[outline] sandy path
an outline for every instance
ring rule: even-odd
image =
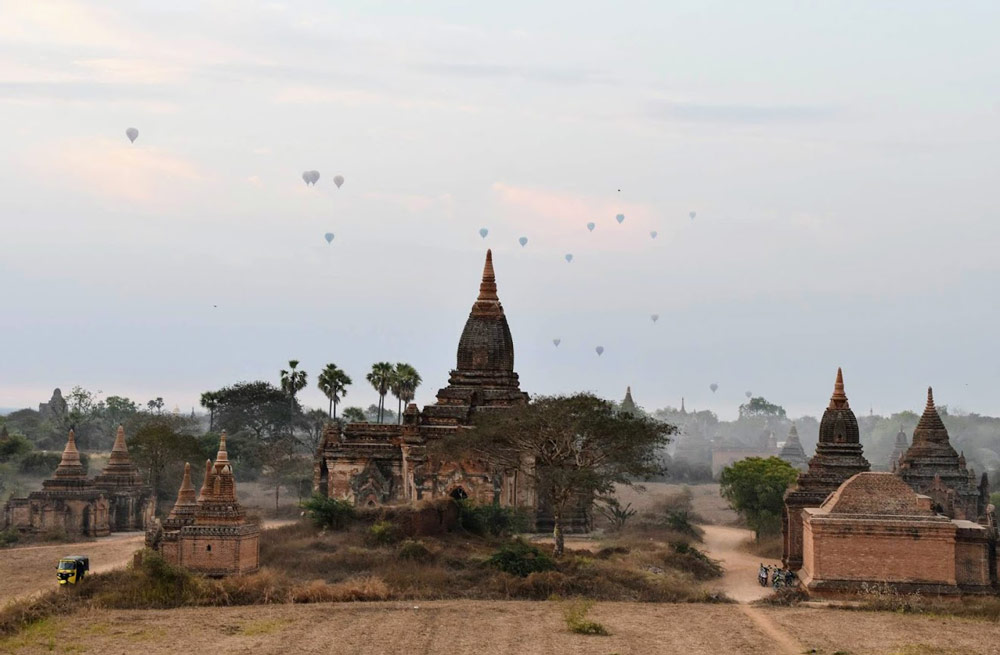
[[[774,591],[768,587],[761,587],[757,580],[758,570],[761,563],[774,566],[780,566],[780,561],[763,559],[742,550],[742,544],[752,537],[752,532],[742,528],[714,525],[703,525],[704,535],[704,546],[710,556],[722,562],[725,569],[725,575],[713,586],[740,603],[747,603],[770,595]]]
[[[66,555],[87,555],[90,559],[92,573],[101,573],[125,566],[131,561],[133,554],[144,545],[144,532],[124,532],[88,541],[30,546],[0,550],[0,605],[10,600],[52,589],[56,584],[55,570],[58,559]],[[294,523],[294,520],[270,520],[263,523],[263,529],[271,529]]]

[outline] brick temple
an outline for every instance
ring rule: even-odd
[[[799,476],[797,486],[786,494],[783,518],[784,566],[799,571],[800,579],[808,592],[823,595],[860,591],[870,583],[887,584],[899,591],[954,595],[991,592],[997,585],[996,558],[997,526],[995,509],[989,503],[989,485],[985,474],[977,484],[975,473],[968,469],[963,456],[954,450],[929,388],[924,412],[914,432],[912,444],[898,457],[898,466],[890,473],[870,473],[858,437],[858,425],[844,392],[842,372],[838,371],[834,394],[820,424],[820,439],[808,470]],[[906,445],[906,434],[895,441],[898,448]]]
[[[259,526],[247,519],[244,509],[237,500],[235,480],[226,448],[226,433],[222,432],[215,462],[207,459],[204,478],[200,492],[196,496],[192,485],[190,464],[185,464],[184,475],[175,505],[161,526],[158,521],[147,534],[146,541],[148,547],[159,552],[168,563],[181,566],[211,576],[235,575],[255,572],[259,566]]]
[[[4,507],[4,525],[29,533],[49,533],[91,537],[107,536],[110,532],[108,497],[87,475],[75,442],[75,431],[71,428],[59,465],[51,478],[43,481],[41,490],[32,492],[25,498],[11,498]]]
[[[334,424],[328,426],[316,456],[314,468],[314,490],[324,495],[349,501],[362,508],[450,496],[458,499],[469,498],[479,502],[538,509],[538,501],[533,484],[520,471],[494,471],[480,461],[435,460],[426,453],[428,444],[462,429],[468,429],[476,413],[499,411],[527,404],[529,395],[520,390],[518,374],[514,370],[514,344],[506,317],[498,296],[492,254],[487,252],[478,294],[459,339],[456,368],[450,372],[448,385],[438,391],[436,402],[419,410],[415,404],[407,405],[400,425],[353,423],[346,425],[341,433]]]
[[[94,478],[94,486],[103,491],[108,498],[109,506],[109,522],[111,531],[123,531],[144,530],[153,518],[155,507],[152,488],[145,484],[138,468],[131,459],[126,444],[124,427],[119,425],[109,460],[102,472]]]

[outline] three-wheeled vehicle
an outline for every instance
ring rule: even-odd
[[[60,559],[57,571],[57,576],[60,585],[76,584],[82,581],[87,571],[89,571],[89,558],[85,556],[73,555]]]

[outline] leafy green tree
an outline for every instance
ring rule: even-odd
[[[165,403],[162,397],[156,397],[155,399],[149,400],[146,404],[149,412],[154,414],[161,415],[164,409]]]
[[[280,382],[281,390],[289,397],[290,409],[290,419],[287,427],[289,436],[294,435],[294,419],[297,413],[295,410],[296,397],[298,392],[307,386],[307,372],[297,369],[299,362],[298,360],[289,360],[289,369],[282,369],[280,372]]]
[[[393,380],[394,372],[394,368],[392,364],[388,362],[378,362],[372,365],[372,369],[366,376],[366,380],[369,382],[379,395],[379,403],[378,422],[381,423],[383,414],[385,396],[388,393]]]
[[[0,463],[13,461],[32,451],[33,447],[30,441],[22,435],[16,434],[10,434],[6,426],[0,427]]]
[[[244,432],[248,433],[260,443],[276,438],[292,421],[293,417],[301,411],[293,396],[290,404],[288,395],[268,382],[256,381],[252,382],[240,382],[215,391],[217,404],[216,415],[217,427],[233,434]]]
[[[391,393],[396,397],[398,402],[397,417],[397,422],[401,422],[404,403],[408,403],[412,401],[415,396],[415,392],[421,383],[422,378],[414,367],[407,363],[397,363],[393,370],[390,387]]]
[[[203,453],[196,438],[192,435],[178,431],[179,422],[168,416],[162,416],[145,424],[127,441],[130,455],[139,467],[146,472],[147,479],[159,498],[165,498],[177,490],[167,481],[174,482],[180,479],[180,473],[184,462],[200,463]]]
[[[492,465],[495,470],[518,471],[534,480],[540,495],[546,499],[553,514],[555,553],[561,556],[564,550],[563,524],[566,510],[581,499],[610,494],[617,484],[632,486],[636,481],[662,473],[662,461],[657,451],[668,444],[675,427],[646,416],[637,416],[617,411],[614,404],[587,393],[572,396],[538,397],[527,405],[500,412],[476,414],[474,422],[475,429],[461,431],[433,445],[434,456],[454,458],[458,454],[482,460]]]
[[[754,530],[756,539],[765,534],[774,534],[780,530],[784,496],[787,489],[797,479],[798,471],[788,463],[778,457],[773,456],[768,458],[752,457],[738,461],[722,470],[720,477],[720,493],[744,519],[749,527]]]
[[[786,410],[781,406],[771,403],[762,397],[754,397],[739,407],[739,414],[740,418],[749,417],[771,417],[786,418]]]
[[[347,392],[347,386],[352,384],[351,378],[342,370],[333,363],[328,363],[319,375],[317,381],[317,386],[329,401],[329,416],[336,419],[336,410],[338,402],[346,396]]]
[[[104,427],[107,432],[113,430],[119,425],[130,424],[140,411],[138,405],[127,397],[113,395],[107,397],[103,402],[104,414],[105,416]]]
[[[310,452],[315,452],[319,445],[322,439],[323,433],[330,420],[327,413],[320,409],[311,409],[302,416],[302,425],[304,426],[307,437],[307,441],[306,445]],[[337,422],[336,419],[332,422]]]

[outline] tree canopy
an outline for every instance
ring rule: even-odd
[[[720,493],[741,516],[755,533],[757,540],[763,534],[774,534],[780,531],[784,495],[789,486],[796,481],[798,471],[787,462],[777,457],[772,456],[768,458],[752,457],[738,461],[722,470],[720,477]]]
[[[571,396],[539,397],[527,405],[508,409],[502,412],[482,412],[475,415],[473,430],[462,430],[437,444],[435,453],[441,456],[458,453],[485,461],[501,472],[517,470],[533,479],[539,492],[553,512],[556,552],[561,555],[563,548],[563,517],[571,503],[612,492],[616,484],[632,485],[636,481],[663,473],[663,462],[656,452],[668,443],[674,427],[646,416],[637,416],[616,410],[614,403],[586,393]]]

